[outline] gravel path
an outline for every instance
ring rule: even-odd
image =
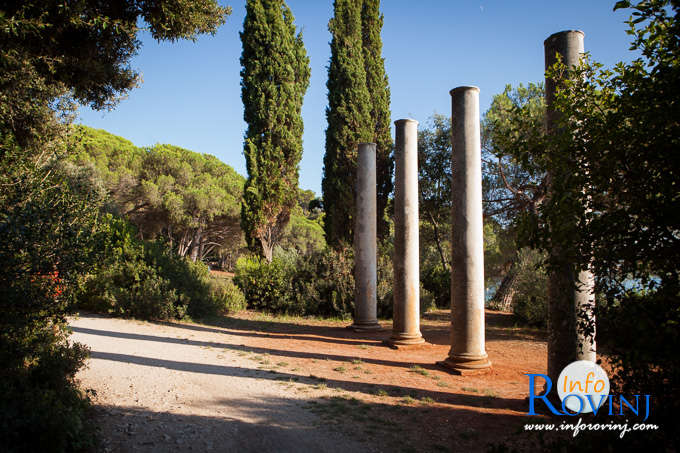
[[[318,397],[323,390],[315,390],[310,383],[291,382],[271,371],[258,369],[259,364],[239,353],[240,338],[217,329],[197,330],[190,326],[157,324],[88,315],[71,321],[72,339],[91,347],[91,357],[87,365],[78,375],[83,387],[96,390],[95,400],[102,439],[100,450],[106,452],[174,452],[180,451],[259,452],[332,452],[377,451],[365,443],[358,442],[322,423],[318,417],[304,407],[306,403]]]

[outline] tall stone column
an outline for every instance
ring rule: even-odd
[[[395,345],[412,345],[424,342],[419,325],[420,314],[419,291],[419,233],[418,190],[417,131],[418,121],[411,119],[395,120],[395,174],[394,217],[395,237],[393,261],[394,281],[393,295],[394,299],[393,331],[388,343]]]
[[[482,182],[479,102],[479,88],[471,86],[462,86],[449,91],[452,98],[452,255],[451,290],[451,313],[452,317],[451,338],[451,347],[448,358],[441,364],[459,373],[475,372],[489,368],[491,364],[485,351],[484,290],[483,226],[482,219]]]
[[[548,322],[549,326],[548,345],[548,375],[555,381],[564,367],[575,360],[596,360],[594,334],[589,336],[578,320],[579,316],[594,321],[593,315],[594,301],[594,275],[588,270],[576,274],[573,264],[567,260],[569,244],[555,244],[549,253],[554,266],[549,276],[548,289]],[[577,66],[584,51],[584,32],[571,30],[553,34],[544,41],[546,70],[556,63],[558,53],[564,64],[569,67]],[[555,133],[559,114],[552,107],[557,86],[560,82],[546,77],[546,122],[548,133]],[[548,176],[550,181],[559,181],[569,175],[557,175],[554,171]],[[560,228],[565,225],[550,225],[552,229]],[[549,186],[549,196],[553,196],[553,188]]]
[[[355,254],[355,312],[354,323],[351,327],[356,331],[377,330],[381,329],[377,319],[377,238],[376,179],[376,143],[360,143],[358,147],[357,170],[355,197],[354,250]]]

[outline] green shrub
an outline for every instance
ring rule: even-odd
[[[544,265],[545,255],[541,252],[527,248],[523,248],[518,252],[517,271],[516,279],[514,285],[515,291],[515,295],[513,299],[513,312],[519,319],[528,324],[534,326],[543,327],[547,327],[548,305],[547,291],[548,277]]]
[[[57,334],[42,332],[44,348],[34,356],[34,363],[19,370],[6,370],[0,373],[1,380],[0,395],[0,444],[5,452],[21,452],[44,451],[58,452],[69,451],[80,451],[94,445],[94,429],[88,422],[90,405],[89,397],[79,390],[74,378],[76,373],[83,365],[88,353],[87,348],[80,344],[68,345],[62,332]],[[47,347],[46,337],[51,337],[51,344]]]
[[[293,267],[285,260],[275,256],[270,264],[259,257],[246,256],[238,259],[236,264],[234,281],[239,287],[243,291],[248,307],[266,312],[286,314],[303,314],[303,308],[298,306],[292,290],[291,282],[293,274]]]
[[[56,168],[38,166],[21,151],[14,147],[10,136],[0,134],[0,264],[0,447],[3,452],[59,452],[85,449],[93,444],[94,438],[88,411],[89,399],[78,390],[74,377],[87,355],[85,346],[67,343],[66,316],[72,308],[72,295],[76,277],[96,261],[87,252],[91,238],[89,231],[99,209],[95,191],[77,192],[72,186],[83,181],[70,181]]]
[[[605,351],[614,372],[611,376],[612,393],[620,393],[626,395],[652,395],[652,405],[649,418],[645,423],[657,423],[662,429],[643,438],[644,447],[657,451],[672,451],[671,444],[676,452],[680,446],[680,434],[677,429],[663,429],[667,427],[677,426],[677,415],[680,410],[680,356],[677,350],[680,340],[680,288],[671,284],[644,291],[629,290],[610,298],[607,304],[601,303],[597,315],[597,335],[598,347]]]
[[[436,307],[441,308],[450,308],[451,300],[451,277],[449,269],[440,264],[437,264],[423,269],[421,273],[421,280],[423,288],[433,295]]]
[[[349,317],[354,311],[354,287],[352,250],[347,248],[337,251],[329,248],[313,253],[309,256],[303,256],[294,252],[277,250],[271,264],[257,257],[242,257],[237,262],[234,281],[243,292],[249,308],[273,313],[338,317]]]
[[[234,284],[231,279],[211,278],[209,283],[210,285],[210,291],[214,306],[218,313],[224,313],[237,312],[246,309],[246,299],[239,287]]]
[[[424,288],[421,282],[420,289],[420,313],[421,315],[429,311],[433,310],[437,308],[435,299],[434,295]]]
[[[353,271],[354,267],[353,250],[347,247],[336,250],[328,247],[323,250],[315,253],[311,257],[298,260],[297,269],[293,279],[293,288],[298,304],[304,307],[305,314],[319,316],[347,318],[352,316],[354,309],[354,278]]]
[[[393,293],[394,282],[393,273],[393,262],[392,257],[393,251],[393,247],[391,243],[381,243],[379,247],[377,259],[377,315],[379,318],[388,319],[393,317],[393,306],[394,308]]]
[[[98,231],[99,252],[104,259],[81,282],[78,300],[80,308],[121,316],[148,319],[180,319],[187,315],[196,319],[212,316],[226,311],[241,309],[243,305],[243,295],[230,283],[219,283],[210,275],[209,268],[201,262],[195,262],[177,255],[163,241],[143,241],[136,239],[136,229],[124,219],[108,215],[103,218]]]

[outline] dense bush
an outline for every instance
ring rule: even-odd
[[[294,251],[283,251],[277,248],[271,263],[256,257],[242,257],[237,261],[235,282],[243,291],[249,307],[255,309],[273,313],[344,318],[350,318],[354,313],[354,262],[352,248],[342,248],[338,250],[327,248],[307,256],[301,255]],[[377,313],[379,318],[391,318],[393,313],[393,282],[392,259],[386,246],[382,246],[378,259],[377,278]],[[421,287],[421,308],[423,312],[433,306],[433,298],[430,292]]]
[[[421,271],[421,281],[423,288],[429,292],[433,296],[436,307],[445,309],[450,308],[451,300],[451,277],[449,269],[445,268],[440,264],[435,264],[435,265],[427,267]]]
[[[70,180],[48,162],[37,163],[17,154],[11,137],[0,135],[0,219],[0,354],[0,448],[3,452],[26,451],[43,451],[58,452],[85,448],[92,444],[93,438],[88,415],[89,399],[78,390],[74,377],[87,355],[87,350],[80,344],[71,344],[67,341],[66,316],[71,307],[73,282],[84,269],[91,265],[92,259],[85,252],[91,239],[87,231],[96,215],[98,200],[95,191],[82,192],[75,186],[84,181]]]
[[[678,288],[662,288],[655,290],[642,292],[629,290],[619,298],[610,300],[608,304],[601,304],[598,314],[598,348],[606,352],[611,367],[614,371],[611,377],[612,393],[621,393],[625,395],[648,394],[652,395],[652,405],[649,419],[645,423],[657,423],[661,428],[656,434],[644,437],[645,447],[661,451],[666,449],[662,445],[674,445],[676,452],[680,445],[680,435],[677,430],[669,428],[677,425],[677,415],[680,410],[680,356],[677,350],[680,340],[680,297]]]
[[[225,313],[243,311],[246,307],[246,302],[245,297],[239,287],[235,285],[231,279],[216,278],[212,278],[208,281],[211,287],[211,292],[214,303],[214,306],[218,313]]]
[[[136,231],[130,222],[107,214],[99,226],[97,243],[104,258],[82,281],[78,301],[81,308],[118,315],[147,319],[182,319],[186,314],[196,319],[243,307],[243,295],[229,282],[219,282],[210,275],[208,267],[202,263],[180,257],[161,241],[148,242],[136,239]]]
[[[298,260],[300,271],[295,274],[294,289],[295,295],[306,308],[305,312],[309,315],[349,318],[354,314],[354,263],[353,250],[349,248],[342,248],[338,250],[327,248],[314,254],[308,259]]]
[[[327,248],[308,257],[298,255],[296,252],[277,250],[271,264],[258,257],[242,257],[237,261],[235,283],[242,289],[249,307],[267,312],[296,315],[311,315],[341,317],[349,317],[354,311],[354,292],[353,261],[350,248],[337,251]]]
[[[56,332],[48,333],[42,332],[33,339],[37,350],[33,353],[33,363],[20,368],[7,369],[0,373],[1,378],[0,401],[0,444],[5,452],[15,452],[47,451],[54,452],[82,450],[93,445],[94,439],[94,428],[88,423],[89,397],[79,389],[74,379],[76,373],[83,365],[88,353],[87,348],[79,344],[68,345],[65,334],[60,328]]]
[[[249,308],[275,313],[300,314],[300,307],[295,307],[295,300],[292,296],[291,278],[294,270],[286,261],[279,257],[274,257],[271,263],[257,256],[244,256],[237,260],[235,271],[235,282],[242,290]]]
[[[540,327],[546,327],[548,314],[547,309],[547,290],[548,278],[544,265],[545,255],[539,251],[527,248],[519,249],[516,265],[516,275],[514,283],[513,313],[522,321],[530,325]]]

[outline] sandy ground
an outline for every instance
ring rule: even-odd
[[[73,339],[92,348],[88,365],[78,376],[84,388],[94,388],[97,420],[101,427],[101,452],[219,451],[234,452],[484,451],[490,442],[508,441],[525,421],[528,380],[523,373],[544,372],[546,354],[545,343],[537,333],[513,327],[511,315],[487,312],[487,350],[494,365],[490,373],[477,376],[453,376],[434,364],[448,355],[448,316],[444,311],[426,315],[421,327],[428,344],[411,349],[395,350],[382,345],[381,340],[389,336],[389,331],[357,334],[344,328],[342,322],[268,318],[248,311],[210,326],[186,323],[152,323],[85,315],[71,321]]]

